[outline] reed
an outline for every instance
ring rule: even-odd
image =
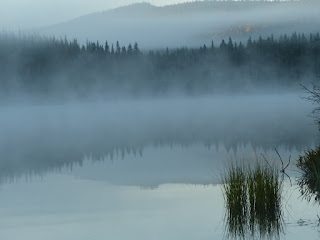
[[[232,233],[236,233],[237,235],[244,236],[247,231],[246,226],[247,219],[245,218],[249,215],[247,213],[248,209],[247,198],[246,177],[245,170],[242,166],[236,165],[232,165],[229,169],[225,176],[223,176],[223,189],[225,200],[227,212],[227,219],[228,225],[227,223],[228,232]]]
[[[301,174],[297,181],[300,188],[300,192],[302,196],[310,202],[313,197],[315,199],[314,200],[320,204],[320,146],[314,150],[310,150],[306,152],[304,156],[300,156],[297,163],[297,166],[301,173]]]
[[[223,180],[223,190],[226,208],[226,229],[230,238],[247,238],[251,236],[252,238],[259,237],[261,238],[266,237],[279,236],[282,231],[283,233],[283,219],[281,207],[282,195],[282,182],[279,177],[279,170],[266,164],[261,164],[257,159],[256,163],[252,165],[246,165],[237,163],[233,163],[226,172],[222,178]]]

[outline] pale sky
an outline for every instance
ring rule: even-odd
[[[121,6],[143,1],[152,3],[154,5],[165,5],[184,2],[188,0],[81,0],[83,1],[75,0],[0,0],[0,25],[1,29],[12,30],[17,30],[27,28],[34,28],[48,25],[58,23],[72,19],[76,17],[94,12],[106,10]]]

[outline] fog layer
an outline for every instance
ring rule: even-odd
[[[311,82],[316,82],[320,75],[320,34],[316,33],[307,35],[301,33],[295,33],[289,36],[285,34],[276,39],[272,34],[267,38],[260,38],[256,40],[249,38],[246,45],[231,39],[223,40],[217,47],[212,41],[210,46],[203,45],[199,48],[186,48],[168,49],[164,51],[152,50],[147,53],[140,50],[138,42],[124,47],[118,42],[114,43],[106,42],[88,42],[84,45],[79,44],[76,39],[72,40],[19,35],[12,35],[4,32],[0,37],[0,85],[1,101],[33,98],[37,100],[66,100],[77,98],[82,100],[99,98],[108,99],[132,97],[160,97],[179,94],[191,96],[222,93],[275,92],[298,90],[301,83],[305,85]]]
[[[0,161],[0,171],[1,181],[27,174],[41,174],[49,170],[60,169],[64,166],[82,165],[86,159],[97,161],[102,159],[120,161],[128,155],[134,158],[129,163],[117,164],[120,168],[111,168],[104,171],[105,175],[110,177],[114,183],[131,184],[159,184],[169,182],[209,183],[208,177],[196,174],[203,172],[203,168],[214,168],[219,160],[214,157],[198,158],[196,154],[201,147],[225,149],[234,153],[239,149],[247,148],[258,153],[276,148],[294,150],[300,152],[314,145],[317,140],[317,131],[312,119],[305,117],[311,110],[312,106],[295,95],[268,95],[260,96],[183,99],[151,100],[108,102],[85,104],[54,105],[34,106],[26,105],[2,107],[0,123],[0,153],[2,157]],[[161,148],[171,146],[182,147],[193,147],[195,143],[197,151],[191,151],[191,155],[185,157],[167,158],[165,153],[161,153]],[[143,156],[146,148],[148,153],[146,158],[142,161],[134,160]],[[219,156],[226,160],[226,154]],[[145,180],[149,177],[154,180]]]

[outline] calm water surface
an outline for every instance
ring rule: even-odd
[[[36,106],[22,105],[1,107],[0,132],[0,237],[5,240],[26,239],[151,239],[222,239],[224,235],[224,204],[220,182],[220,175],[232,159],[239,158],[252,159],[254,154],[264,153],[270,161],[280,162],[273,150],[276,146],[286,162],[291,154],[295,161],[298,156],[318,142],[317,129],[312,120],[306,116],[313,107],[293,93],[285,95],[186,99],[124,101],[100,103]],[[298,189],[295,184],[296,170],[292,162],[288,171],[294,184],[292,188],[286,178],[283,206],[286,226],[282,239],[320,239],[320,229],[318,225],[319,205],[308,204],[300,198]]]

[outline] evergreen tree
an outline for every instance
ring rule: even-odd
[[[134,55],[139,55],[140,54],[140,50],[138,46],[138,44],[136,41],[134,44],[134,50],[133,48]]]
[[[121,50],[121,54],[124,55],[128,54],[127,53],[126,47],[124,45]]]
[[[228,51],[232,52],[234,45],[233,47],[233,43],[231,37],[229,37],[228,44],[227,45]]]
[[[250,48],[248,49],[252,48],[253,44],[251,36],[250,36],[247,42],[247,48]]]
[[[109,55],[110,53],[109,44],[108,46],[108,41],[106,41],[105,44],[105,49],[104,49],[106,54]]]
[[[220,46],[221,51],[222,50],[225,50],[227,46],[227,44],[226,44],[224,39],[222,39]]]
[[[212,89],[219,84],[227,84],[231,86],[239,86],[239,79],[244,79],[253,86],[261,83],[274,85],[278,82],[285,86],[292,86],[297,84],[306,77],[313,80],[320,76],[320,33],[312,34],[307,37],[303,34],[284,35],[275,39],[273,35],[267,38],[260,37],[256,40],[248,39],[246,47],[242,42],[235,42],[230,37],[227,44],[223,39],[219,48],[215,48],[212,40],[210,49],[204,44],[199,48],[189,49],[185,47],[153,51],[151,50],[148,55],[142,55],[137,43],[121,48],[118,41],[116,45],[116,51],[112,43],[111,50],[107,41],[103,47],[98,41],[94,42],[87,41],[84,45],[79,45],[76,39],[69,41],[65,38],[57,39],[15,37],[5,36],[0,34],[0,92],[7,88],[2,86],[11,86],[13,79],[17,84],[33,91],[50,91],[51,86],[56,85],[57,74],[61,74],[65,85],[76,86],[83,89],[90,89],[92,81],[87,80],[93,77],[97,81],[101,81],[102,87],[109,90],[110,86],[120,88],[122,84],[138,89],[142,86],[153,90],[149,91],[164,91],[172,86],[182,89],[188,89],[189,93],[202,89]],[[115,57],[116,54],[121,56],[133,55],[129,57]],[[100,57],[110,53],[110,57]],[[127,79],[140,79],[128,82]],[[216,51],[215,55],[210,53]]]
[[[120,55],[121,51],[120,45],[118,41],[116,43],[116,55]]]
[[[211,42],[211,48],[210,49],[212,53],[215,51],[215,48],[213,40]]]
[[[114,47],[112,43],[111,50],[111,55],[114,55],[115,54],[114,49]]]
[[[128,55],[133,55],[133,48],[131,44],[129,44],[127,50]]]

